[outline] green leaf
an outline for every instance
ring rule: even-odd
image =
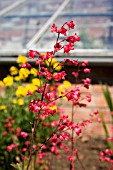
[[[10,165],[18,170],[22,170],[22,168],[21,164],[17,163],[18,164],[12,164]]]
[[[108,131],[106,123],[104,119],[104,115],[103,112],[100,112],[100,116],[102,120],[102,126],[103,126],[106,138],[110,137],[109,136],[109,131]],[[109,149],[113,149],[113,146],[111,141],[107,141],[107,144]]]
[[[112,113],[113,109],[113,105],[112,98],[110,92],[108,88],[108,86],[103,87],[102,85],[102,90],[107,103],[109,108]]]

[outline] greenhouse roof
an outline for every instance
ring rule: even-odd
[[[52,49],[57,35],[50,33],[50,28],[53,22],[60,26],[66,21],[74,20],[76,26],[74,31],[78,33],[81,37],[81,41],[76,45],[76,49],[102,49],[106,50],[111,49],[112,51],[113,41],[113,15],[112,0],[107,1],[107,0],[77,0],[57,0],[57,2],[53,0],[17,0],[19,1],[11,0],[1,0],[0,3],[0,44],[0,54],[3,55],[23,53],[27,53],[29,49],[36,49],[41,51],[45,51],[47,49]]]

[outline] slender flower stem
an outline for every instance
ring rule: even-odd
[[[42,121],[38,119],[35,119],[35,120],[32,130],[31,142],[30,153],[28,163],[26,170],[28,170],[30,165],[33,153],[33,152],[32,148],[34,143],[35,137],[36,132],[38,124]],[[45,83],[43,92],[41,102],[43,101],[45,91],[46,87],[46,83]]]
[[[35,152],[34,161],[34,170],[36,169],[36,158],[37,154]]]
[[[72,134],[71,141],[71,150],[73,156],[74,144],[74,132],[72,128],[72,132],[71,136]],[[72,123],[74,119],[74,104],[72,104],[72,107],[71,118]],[[72,170],[73,164],[73,162],[70,162],[70,170]]]
[[[41,120],[36,119],[34,123],[34,125],[32,129],[31,143],[30,152],[28,163],[26,170],[28,170],[31,162],[31,157],[32,159],[33,152],[32,148],[34,143],[36,131],[37,127],[41,121]]]
[[[76,156],[76,157],[80,165],[83,170],[86,170],[81,161],[77,153]]]
[[[22,170],[24,170],[24,155],[22,158]]]

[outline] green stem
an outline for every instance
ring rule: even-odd
[[[103,113],[101,111],[100,114],[102,121],[102,126],[103,126],[106,138],[110,137],[109,136],[109,133],[107,128],[106,123],[104,119]],[[107,141],[108,148],[111,149],[112,149],[112,145],[111,141]]]

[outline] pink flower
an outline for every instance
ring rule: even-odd
[[[69,153],[70,151],[68,147],[67,146],[64,148],[66,153]]]
[[[17,133],[20,133],[21,132],[21,128],[19,127],[17,127],[16,130]]]
[[[99,114],[99,111],[97,109],[94,113],[95,115]]]
[[[66,74],[65,71],[63,71],[59,73],[55,73],[54,76],[53,76],[56,81],[59,81],[61,79],[65,79]]]
[[[79,136],[81,133],[81,129],[79,127],[75,127],[75,129],[74,129],[77,135]]]
[[[109,157],[105,157],[104,159],[106,162],[110,162],[111,159]]]
[[[45,157],[46,155],[47,154],[41,151],[40,150],[38,155],[39,159],[41,159]]]
[[[73,43],[69,43],[65,45],[64,45],[63,49],[64,47],[64,53],[68,53],[72,50],[74,50],[74,44]]]
[[[12,124],[10,123],[8,123],[6,124],[5,125],[6,128],[11,128],[12,126]]]
[[[82,131],[81,132],[81,127],[77,124],[73,126],[74,131],[75,131],[78,136],[80,135]]]
[[[32,95],[34,93],[32,92],[29,90],[28,89],[27,95]]]
[[[33,59],[38,53],[38,52],[34,50],[30,50],[28,55],[30,59]]]
[[[54,56],[53,51],[49,51],[51,52],[47,52],[46,55],[46,59],[53,58],[54,58]]]
[[[105,140],[110,141],[112,141],[113,143],[113,137],[109,137]]]
[[[71,22],[66,22],[67,25],[69,29],[74,29],[75,24],[74,23],[73,21],[69,21]]]
[[[78,152],[78,150],[76,149],[72,152],[76,155]]]
[[[68,120],[68,115],[62,115],[60,118],[63,123],[66,123],[69,119]]]
[[[40,65],[40,60],[38,58],[35,63],[37,64],[35,65]]]
[[[79,75],[79,73],[77,72],[72,72],[72,74],[76,79]]]
[[[58,150],[56,146],[52,146],[51,148],[51,152],[55,153],[53,154],[58,154]]]
[[[58,138],[56,134],[55,133],[51,139],[52,145],[54,145],[55,146],[58,142]]]
[[[105,155],[101,150],[100,155],[101,156],[105,156]]]
[[[100,124],[102,122],[101,118],[97,118],[97,120]]]
[[[88,61],[86,60],[82,62],[82,66],[84,67],[88,65]]]
[[[75,34],[66,38],[66,41],[71,43],[75,43],[76,41],[80,41],[80,37],[75,33]]]
[[[24,138],[25,138],[29,135],[28,134],[27,132],[21,132],[20,135],[21,136]]]
[[[27,147],[30,143],[30,141],[26,141],[25,144]]]
[[[24,68],[31,68],[31,65],[29,63],[25,63],[24,65],[23,63],[21,67]]]
[[[35,113],[37,112],[41,109],[38,105],[37,107],[37,102],[39,101],[36,100],[31,100],[30,104],[29,105],[30,111],[33,111]]]
[[[51,32],[57,32],[57,28],[56,24],[53,24],[51,27]]]
[[[84,83],[84,87],[88,89],[89,87],[90,82],[91,84],[91,79],[90,78],[87,78],[82,80]]]
[[[56,43],[54,46],[55,52],[56,52],[62,49],[62,45],[60,43]]]
[[[74,156],[70,155],[68,157],[68,161],[73,162],[74,162],[75,159]]]
[[[104,152],[109,155],[111,155],[113,152],[113,151],[109,149],[105,149]]]
[[[8,146],[7,147],[7,151],[9,152],[14,148],[16,147],[14,146],[16,145],[12,144]]]
[[[36,149],[38,147],[35,145],[33,145],[33,149]]]
[[[52,75],[48,70],[45,74],[45,75],[49,81],[50,80],[52,79]]]
[[[51,123],[51,127],[53,128],[59,124],[60,123],[56,120],[52,122]]]
[[[60,33],[64,35],[65,37],[66,35],[67,29],[66,28],[62,26],[61,29],[57,30],[57,33]]]
[[[91,70],[87,68],[86,68],[82,71],[85,73],[90,73]]]
[[[12,147],[10,146],[9,147],[8,145],[7,150],[9,153],[12,149]]]
[[[91,102],[91,94],[87,94],[86,96],[86,100],[89,102]]]
[[[59,156],[58,154],[57,159],[61,159],[62,158],[60,154]]]
[[[45,94],[45,98],[49,101],[50,101],[51,103],[54,98],[54,92],[50,92],[52,93],[47,93]]]
[[[6,136],[7,135],[7,131],[4,131],[3,134],[3,136]]]
[[[65,133],[60,134],[60,138],[59,136],[60,140],[68,140],[70,135],[71,134]]]
[[[69,100],[73,100],[78,101],[80,97],[81,92],[80,91],[78,87],[72,90],[71,91],[71,92],[66,95],[66,96],[68,100],[69,102]]]
[[[64,62],[71,66],[72,65],[77,66],[78,65],[78,61],[76,60],[65,59],[64,61],[66,61]]]
[[[27,148],[22,148],[22,151],[25,152],[27,151]]]

